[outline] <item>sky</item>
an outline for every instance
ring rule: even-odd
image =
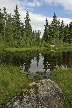
[[[8,13],[10,13],[14,14],[15,5],[18,5],[20,16],[21,14],[20,18],[21,16],[21,20],[24,24],[24,19],[26,15],[27,10],[29,12],[29,16],[31,20],[31,23],[30,21],[33,30],[40,30],[41,32],[41,37],[44,31],[44,28],[45,20],[47,17],[49,24],[51,23],[54,12],[56,13],[58,19],[59,19],[61,20],[59,21],[64,20],[65,25],[66,24],[69,24],[72,20],[72,0],[0,0],[0,8],[3,9],[3,7],[6,7]]]

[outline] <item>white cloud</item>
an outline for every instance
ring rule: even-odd
[[[27,0],[24,0],[23,2],[20,1],[18,0],[0,0],[0,8],[3,9],[3,7],[6,7],[8,13],[11,13],[14,14],[13,10],[14,11],[15,5],[17,4],[19,8],[19,12],[21,16],[21,19],[24,24],[24,19],[26,15],[26,10],[25,10],[25,3],[27,3]],[[42,34],[43,34],[43,31],[44,31],[45,18],[46,19],[46,16],[44,16],[40,14],[35,14],[29,11],[29,15],[31,20],[31,23],[33,30],[38,30],[38,29],[41,30]],[[69,18],[60,18],[61,20],[64,20],[65,24],[69,24],[72,19],[69,19]],[[51,23],[52,20],[52,18],[48,17],[49,24]],[[55,1],[56,2],[57,0],[46,0],[46,1],[50,1],[51,2],[51,1]],[[35,3],[39,0],[34,0]],[[24,3],[24,5],[22,3]],[[39,4],[36,4],[39,5]],[[58,0],[59,1],[59,0]],[[64,1],[64,0],[63,0]]]
[[[22,6],[23,5],[26,7],[32,7],[41,6],[42,5],[42,1],[40,0],[33,0],[33,2],[31,2],[28,0],[23,0],[22,2]]]
[[[44,2],[50,4],[59,5],[63,6],[65,10],[72,11],[72,0],[41,0]]]

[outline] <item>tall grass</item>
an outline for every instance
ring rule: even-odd
[[[72,108],[72,69],[64,70],[61,69],[53,71],[52,72],[50,76],[50,78],[56,82],[62,90],[64,95],[65,99],[64,103],[63,108]]]
[[[29,84],[29,80],[26,78],[25,74],[20,73],[20,71],[18,67],[9,65],[5,66],[6,65],[0,65],[0,108],[3,108],[3,104],[4,105],[18,93],[18,91],[19,91],[24,88],[27,88],[25,87]]]

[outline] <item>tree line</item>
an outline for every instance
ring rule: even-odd
[[[44,26],[45,26],[44,31],[42,38],[40,38],[41,32],[39,29],[38,31],[34,30],[36,31],[32,30],[32,28],[30,23],[31,19],[30,21],[28,10],[26,13],[26,17],[24,18],[24,22],[26,23],[22,23],[20,18],[20,14],[18,10],[18,6],[16,4],[14,11],[14,15],[8,14],[5,7],[2,9],[4,10],[0,9],[0,46],[9,47],[25,47],[40,46],[44,46],[49,44],[66,43],[70,43],[68,44],[72,43],[72,22],[70,22],[70,24],[65,25],[63,19],[60,23],[60,20],[57,20],[57,17],[55,13],[54,13],[52,22],[50,23],[52,24],[49,24],[47,19],[46,17],[46,22]]]

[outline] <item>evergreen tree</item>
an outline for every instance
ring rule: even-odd
[[[3,15],[2,11],[1,10],[0,8],[0,32],[1,36],[3,36],[4,26]]]
[[[20,26],[21,30],[21,34],[22,38],[23,38],[25,30],[24,32],[24,24],[22,22]]]
[[[5,31],[6,27],[7,15],[6,8],[4,6],[3,10],[3,14],[5,15],[3,15],[4,27],[4,32],[3,30],[4,38],[5,38],[6,33],[6,29]]]
[[[5,45],[7,48],[7,46],[20,47],[28,47],[37,45],[39,46],[41,45],[41,41],[43,46],[48,46],[48,42],[50,44],[60,43],[58,42],[62,43],[64,42],[68,43],[72,43],[72,22],[70,22],[70,24],[65,26],[64,23],[63,19],[60,24],[60,20],[57,20],[57,17],[55,13],[54,12],[53,19],[50,25],[48,23],[47,17],[46,19],[44,31],[42,39],[40,37],[41,33],[40,30],[36,31],[37,30],[33,31],[32,32],[32,28],[30,23],[31,19],[30,21],[28,10],[26,13],[26,17],[24,18],[25,20],[25,24],[23,24],[20,20],[20,15],[18,11],[18,6],[16,5],[14,10],[14,14],[12,18],[11,15],[12,14],[7,14],[6,9],[4,6],[3,10],[2,12],[0,8],[0,45],[1,47],[3,42],[4,43],[3,46]]]
[[[6,35],[5,39],[8,44],[8,45],[12,45],[13,41],[13,31],[12,20],[11,15],[12,14],[8,15],[8,18],[6,24]]]
[[[57,33],[58,37],[57,35],[57,40],[55,41],[60,42],[59,40],[60,32],[60,18],[57,22],[57,27],[58,33],[57,31],[58,35]]]
[[[43,26],[45,26],[44,33],[42,39],[43,40],[47,43],[49,40],[49,27],[47,17],[46,20],[46,24]]]
[[[15,41],[16,45],[19,45],[19,41],[21,37],[21,29],[20,25],[21,25],[20,19],[20,15],[18,11],[18,7],[17,4],[14,10],[14,13],[12,21],[13,27],[13,37]]]
[[[53,19],[53,20],[51,24],[52,34],[53,43],[55,43],[55,38],[59,37],[58,36],[57,24],[58,22],[57,21],[57,17],[55,13],[54,12]]]
[[[68,23],[64,28],[64,35],[63,42],[68,42],[68,38],[69,30]]]
[[[30,46],[32,45],[32,28],[30,24],[30,21],[32,20],[30,20],[28,11],[27,10],[26,17],[24,18],[25,20],[25,28],[26,40],[27,38],[26,44]]]
[[[70,22],[69,26],[68,37],[67,41],[68,43],[72,43],[72,22]]]
[[[63,42],[64,36],[64,21],[62,20],[60,28],[60,32],[59,39],[62,43]]]
[[[40,39],[40,35],[41,33],[39,29],[36,33],[36,45],[39,45],[41,40]]]

